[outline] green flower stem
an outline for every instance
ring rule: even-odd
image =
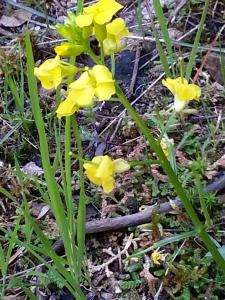
[[[44,122],[39,102],[38,94],[37,83],[36,79],[34,75],[34,61],[31,43],[29,33],[27,30],[26,35],[26,46],[27,68],[27,74],[29,93],[30,102],[35,122],[37,127],[39,139],[42,164],[44,171],[45,178],[51,203],[51,207],[53,212],[56,219],[57,224],[64,243],[65,251],[67,259],[69,264],[70,270],[74,269],[72,261],[74,259],[71,251],[70,238],[67,226],[67,222],[66,218],[63,204],[56,180],[55,181],[54,174],[50,162],[48,146],[48,142],[45,129]],[[76,277],[73,277],[77,284],[78,282]]]
[[[188,82],[190,79],[193,68],[193,64],[194,66],[197,51],[199,48],[199,43],[201,35],[205,22],[206,17],[207,15],[209,3],[209,0],[205,0],[203,11],[199,25],[198,30],[196,34],[194,44],[192,47],[192,49],[186,71],[185,77]]]
[[[179,57],[178,61],[179,60],[180,71],[181,83],[185,82],[184,81],[184,64],[183,57]]]
[[[112,50],[111,55],[111,72],[114,79],[115,77],[115,54]]]
[[[70,154],[71,150],[71,117],[66,117],[65,132],[65,158],[64,156],[65,162],[65,169],[66,189],[65,193],[66,192],[67,196],[65,197],[66,201],[67,211],[67,215],[69,226],[68,230],[69,232],[70,237],[75,237],[75,230],[74,213],[73,204],[72,191],[71,184],[72,180],[71,175],[71,158]],[[75,258],[75,242],[74,238],[71,238],[71,251]],[[73,260],[73,263],[75,263],[75,260]],[[74,272],[75,268],[73,268]]]
[[[121,102],[127,110],[149,143],[153,150],[156,154],[161,163],[161,165],[173,185],[176,192],[193,223],[196,231],[204,243],[207,248],[211,253],[213,257],[225,274],[225,261],[210,238],[204,227],[201,223],[185,192],[176,175],[172,169],[160,146],[157,143],[142,119],[140,117],[131,105],[128,100],[124,95],[120,87],[116,83],[116,92]]]
[[[132,167],[138,166],[145,165],[160,164],[160,161],[158,160],[134,160],[129,162],[131,168]]]
[[[199,175],[196,171],[192,169],[192,171],[194,174],[195,180],[195,184],[197,188],[199,196],[199,199],[202,211],[206,221],[206,225],[207,227],[211,227],[212,226],[212,222],[209,215],[207,207],[205,201],[202,189],[202,185],[201,184]]]
[[[80,273],[80,274],[77,275],[80,277],[81,273],[81,269],[83,264],[85,248],[85,234],[86,212],[86,199],[84,183],[83,159],[83,153],[81,140],[80,136],[79,129],[76,118],[74,115],[72,118],[72,124],[76,142],[78,153],[77,155],[79,163],[79,174],[80,194],[78,211],[77,222],[77,242],[78,246],[77,253],[78,269]]]
[[[104,41],[100,42],[100,48],[101,60],[101,64],[104,65],[105,64],[104,57],[104,51],[103,42]]]
[[[85,1],[81,0],[78,0],[77,3],[77,8],[76,15],[78,15],[82,13],[83,11],[83,2]]]

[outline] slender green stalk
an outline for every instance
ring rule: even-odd
[[[184,80],[184,64],[183,57],[179,57],[178,62],[179,60],[180,72],[181,81],[183,84]]]
[[[195,61],[196,54],[199,44],[200,37],[202,32],[206,17],[208,9],[209,1],[210,0],[205,0],[205,4],[203,10],[202,16],[200,21],[197,33],[195,37],[194,45],[193,46],[190,57],[187,67],[186,72],[185,78],[189,81],[193,67],[193,65]]]
[[[81,272],[82,265],[84,260],[85,246],[85,235],[86,213],[86,199],[84,183],[83,159],[83,153],[81,141],[80,136],[79,129],[76,118],[77,117],[73,116],[72,121],[73,128],[75,137],[78,154],[79,168],[79,176],[80,192],[79,203],[77,221],[77,245],[78,243],[77,256],[78,268],[79,272]],[[80,273],[79,274],[78,272],[78,278],[80,275]]]
[[[142,161],[138,160],[133,160],[129,162],[130,166],[132,167],[144,165],[160,164],[160,161],[158,160],[140,160]]]
[[[28,213],[26,217],[27,217],[32,225],[39,239],[43,246],[44,247],[39,247],[35,246],[30,243],[26,243],[19,241],[21,240],[16,239],[16,243],[19,245],[23,246],[35,256],[49,268],[49,269],[54,271],[54,268],[46,261],[41,257],[37,254],[40,253],[43,255],[48,256],[53,260],[54,264],[57,268],[58,272],[64,277],[66,281],[65,285],[72,294],[79,300],[84,300],[85,298],[83,293],[79,285],[77,278],[73,277],[65,266],[66,265],[66,261],[61,257],[57,255],[51,245],[50,241],[45,236],[39,227],[29,214]]]
[[[115,77],[115,54],[112,50],[111,55],[111,72],[114,79]]]
[[[135,9],[136,17],[138,25],[138,29],[139,33],[143,38],[144,36],[144,35],[142,23],[142,14],[141,1],[139,0],[136,1],[137,5],[135,5]]]
[[[199,219],[197,214],[192,206],[190,201],[187,195],[174,172],[171,167],[161,148],[157,143],[147,127],[144,122],[137,113],[126,98],[118,85],[116,85],[116,91],[121,103],[122,103],[129,113],[149,143],[153,150],[156,154],[161,163],[161,165],[173,185],[176,192],[193,223],[196,231],[208,249],[211,253],[213,257],[225,274],[225,261],[221,255],[205,230],[204,226],[201,223]]]
[[[199,199],[202,211],[206,221],[206,225],[207,227],[211,227],[212,226],[212,222],[209,215],[207,207],[205,201],[202,189],[202,186],[200,180],[199,174],[193,169],[192,170],[193,174],[194,173],[195,180],[195,184],[197,188],[199,196]]]
[[[67,198],[66,196],[67,204],[66,202],[67,210],[67,215],[69,226],[69,228],[68,228],[71,241],[71,253],[73,253],[73,257],[75,258],[75,229],[74,212],[73,205],[72,190],[71,186],[72,182],[71,173],[71,158],[70,154],[71,150],[71,116],[67,117],[66,116],[65,135],[65,172],[66,186],[66,190]],[[71,271],[75,272],[76,267],[75,269],[75,266]],[[75,263],[75,259],[73,259],[73,266]],[[74,273],[75,277],[77,275]]]
[[[100,50],[101,60],[101,64],[104,65],[105,64],[104,57],[104,50],[103,41],[101,41],[100,44]]]
[[[53,211],[64,244],[66,256],[68,260],[69,266],[71,270],[74,266],[74,257],[71,251],[71,238],[72,238],[69,234],[67,221],[64,208],[58,187],[57,183],[55,180],[52,170],[49,157],[48,144],[41,110],[39,104],[37,85],[36,79],[34,75],[34,62],[31,44],[30,40],[29,31],[26,34],[26,44],[27,66],[27,73],[29,93],[31,106],[37,128],[39,137],[41,157],[43,166],[46,183],[48,188],[49,196],[51,200],[51,207]],[[74,272],[77,273],[77,268]]]
[[[161,29],[163,37],[165,43],[169,58],[169,65],[170,65],[172,69],[173,75],[175,74],[174,71],[173,56],[173,52],[171,40],[169,36],[166,20],[165,20],[162,8],[159,0],[153,0],[153,4],[155,9],[156,16],[159,22]]]
[[[13,232],[12,232],[10,237],[8,237],[9,241],[8,248],[6,251],[6,255],[0,242],[0,268],[2,277],[1,292],[1,296],[4,296],[6,288],[6,279],[9,262],[11,257],[15,241],[17,235],[17,231],[18,231],[21,218],[21,213],[20,213],[17,218],[17,219]]]
[[[159,36],[158,32],[154,23],[154,18],[151,9],[147,0],[146,1],[146,8],[148,12],[150,18],[152,31],[153,31],[153,36],[155,37],[156,45],[157,50],[159,54],[161,63],[162,63],[163,69],[167,77],[171,77],[172,76],[171,73],[167,59],[167,58],[163,50],[162,45],[161,45]]]
[[[83,11],[83,4],[84,0],[78,0],[77,3],[77,9],[76,14],[78,15],[82,13]]]

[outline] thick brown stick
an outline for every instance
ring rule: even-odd
[[[98,233],[99,232],[113,231],[127,228],[132,226],[136,226],[142,224],[150,222],[152,215],[154,207],[157,209],[157,213],[164,214],[162,213],[167,213],[172,210],[172,208],[169,202],[156,206],[154,205],[141,212],[125,216],[114,218],[103,219],[103,220],[90,221],[86,223],[86,234]],[[225,175],[223,175],[207,186],[203,189],[203,193],[210,192],[218,192],[225,189]],[[64,250],[63,242],[60,239],[53,244],[54,251],[58,254],[62,254]],[[182,207],[182,203],[177,199],[173,200],[174,205],[178,207]]]
[[[86,234],[87,234],[110,231],[127,228],[131,226],[136,226],[141,224],[148,223],[151,221],[152,213],[155,207],[157,213],[161,214],[169,212],[172,208],[169,202],[166,203],[164,203],[159,206],[154,205],[150,207],[143,211],[133,214],[125,216],[113,218],[103,219],[102,220],[90,221],[86,223]],[[181,202],[178,200],[174,200],[173,202],[175,206],[180,207],[181,207]]]

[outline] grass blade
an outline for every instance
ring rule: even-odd
[[[174,235],[171,237],[166,238],[155,243],[151,246],[143,250],[141,250],[133,254],[126,258],[126,260],[129,260],[130,258],[142,255],[150,251],[152,251],[160,247],[162,247],[175,242],[178,242],[187,238],[189,238],[195,236],[196,236],[196,231],[188,231],[190,232],[185,232],[180,234]]]
[[[148,12],[150,18],[152,31],[153,31],[153,36],[155,37],[156,45],[157,50],[159,54],[161,63],[163,67],[163,69],[167,77],[171,77],[171,73],[167,59],[167,58],[163,50],[162,45],[161,45],[159,36],[158,32],[154,23],[153,15],[152,14],[151,9],[149,6],[149,4],[147,0],[146,3],[146,8]]]
[[[49,195],[51,202],[51,207],[53,211],[62,239],[64,243],[65,251],[67,257],[71,272],[74,270],[76,274],[78,271],[76,267],[75,258],[75,253],[73,252],[73,248],[71,248],[71,241],[74,237],[70,235],[68,229],[68,225],[64,208],[57,184],[54,177],[50,163],[47,139],[41,110],[39,104],[39,102],[36,79],[34,75],[34,62],[32,50],[29,33],[27,31],[26,36],[26,46],[27,64],[28,86],[31,106],[35,121],[38,131],[42,164],[44,171],[45,179],[47,184]]]
[[[194,64],[197,51],[199,44],[200,37],[202,32],[206,17],[208,9],[209,1],[210,0],[206,0],[205,3],[203,10],[202,16],[200,21],[198,30],[196,34],[194,44],[191,53],[189,61],[187,67],[185,77],[189,82],[189,78],[190,79],[193,67],[193,63]]]
[[[169,58],[169,65],[171,66],[173,74],[174,76],[173,53],[173,52],[171,40],[169,36],[168,30],[161,5],[159,0],[153,0],[153,4],[155,9],[155,13],[160,25],[162,33],[163,38],[165,43]]]

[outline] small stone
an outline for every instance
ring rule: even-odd
[[[41,27],[38,25],[34,27],[35,32],[36,31],[40,31]]]

